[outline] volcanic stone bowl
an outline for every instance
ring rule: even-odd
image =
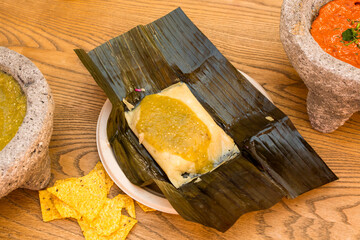
[[[352,114],[360,110],[360,69],[335,58],[323,51],[310,34],[311,24],[316,17],[321,7],[331,0],[284,0],[282,5],[280,27],[280,37],[288,57],[293,66],[306,85],[309,90],[307,98],[307,109],[310,121],[314,129],[326,133],[331,132],[335,130],[351,117]]]
[[[50,179],[50,161],[48,148],[53,126],[53,118],[54,104],[49,87],[44,77],[38,68],[28,59],[22,55],[4,47],[0,47],[0,70],[14,77],[20,85],[27,98],[27,110],[22,124],[14,137],[0,152],[0,198],[17,188],[25,188],[34,190],[38,190],[46,186]]]

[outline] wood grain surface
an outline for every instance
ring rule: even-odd
[[[52,162],[52,179],[50,185],[57,179],[81,176],[89,172],[99,159],[95,139],[95,132],[98,115],[106,97],[82,65],[73,51],[74,48],[82,48],[88,51],[100,44],[140,24],[146,24],[164,15],[179,6],[234,65],[257,80],[268,92],[277,106],[289,116],[304,137],[338,176],[339,180],[290,200],[285,199],[268,210],[249,213],[242,216],[231,229],[224,233],[193,223],[183,220],[180,216],[161,213],[143,213],[137,206],[138,222],[127,239],[207,239],[360,239],[360,114],[356,113],[343,127],[330,134],[322,134],[311,128],[306,111],[306,99],[307,89],[289,62],[283,49],[279,37],[279,24],[281,0],[212,0],[194,1],[190,0],[178,1],[143,0],[139,1],[101,0],[0,0],[0,45],[16,51],[30,58],[39,68],[46,78],[52,90],[56,105],[53,134],[50,145],[50,154]],[[69,220],[57,220],[47,223],[42,222],[37,191],[18,189],[0,200],[0,239],[84,239],[77,222]]]

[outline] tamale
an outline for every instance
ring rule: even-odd
[[[130,127],[139,139],[139,143],[144,145],[147,150],[164,171],[172,184],[177,188],[184,184],[201,175],[210,171],[239,154],[239,150],[232,139],[217,125],[211,117],[196,99],[188,88],[185,83],[177,83],[156,94],[146,96],[141,102],[138,107],[131,111],[125,112],[125,117]]]
[[[119,165],[132,183],[142,186],[154,181],[178,213],[186,219],[226,232],[243,213],[271,207],[283,197],[295,197],[305,192],[337,179],[335,175],[301,136],[287,116],[274,105],[246,80],[179,8],[167,15],[145,26],[139,26],[97,47],[88,53],[81,49],[75,50],[80,59],[98,84],[105,92],[114,106],[108,122],[108,137]],[[170,86],[180,82],[185,83],[196,98],[215,122],[232,139],[242,152],[209,172],[177,188],[169,181],[168,177],[145,148],[131,129],[125,118],[125,112],[130,110],[127,106],[137,107],[147,95],[156,94]],[[142,88],[146,91],[136,91]]]

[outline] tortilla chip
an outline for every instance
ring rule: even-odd
[[[123,201],[120,200],[116,198],[112,198],[114,199],[107,199],[103,207],[96,218],[91,222],[90,223],[90,227],[96,230],[96,231],[99,235],[108,236],[120,228],[121,210],[122,212],[123,204],[124,206]]]
[[[116,232],[109,236],[108,240],[125,240],[127,236],[130,232],[131,230],[137,222],[137,220],[130,217],[128,217],[124,215],[122,215],[121,218],[121,224],[120,228]]]
[[[101,162],[99,161],[95,166],[93,170],[89,173],[91,173],[98,170],[103,170],[105,173],[105,181],[108,195],[110,191],[110,190],[114,183],[110,177],[109,177],[104,168]]]
[[[91,221],[96,217],[104,204],[107,198],[107,191],[105,185],[105,172],[102,170],[98,170],[83,177],[79,178],[69,181],[65,181],[55,186],[47,189],[62,201],[77,211],[88,220]]]
[[[68,178],[66,179],[62,179],[56,180],[56,181],[53,186],[56,186],[62,183],[69,181],[73,181],[77,179],[78,178]]]
[[[86,240],[105,240],[108,238],[104,237],[103,237],[97,234],[96,230],[90,227],[90,224],[84,219],[82,218],[78,220],[78,224],[80,225],[81,229]]]
[[[113,198],[117,198],[124,202],[124,207],[130,216],[130,217],[135,218],[136,218],[135,208],[134,201],[132,198],[127,195],[123,194],[119,194]]]
[[[156,211],[156,210],[149,207],[145,205],[141,204],[141,203],[136,201],[137,203],[144,212],[147,212]]]
[[[62,217],[57,210],[54,205],[53,201],[53,195],[49,192],[46,190],[42,190],[40,191],[39,192],[39,197],[42,215],[43,221],[46,222],[56,219],[62,219]]]
[[[79,213],[71,207],[56,197],[54,195],[53,202],[57,210],[63,218],[69,218],[80,219],[81,217],[80,213]]]
[[[127,236],[133,227],[137,222],[137,220],[126,216],[122,215],[120,221],[120,227],[119,229],[109,236],[102,236],[97,233],[95,229],[91,228],[90,225],[85,219],[81,218],[78,222],[83,232],[83,234],[86,240],[125,240]]]

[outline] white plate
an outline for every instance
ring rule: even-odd
[[[114,156],[110,145],[108,141],[107,134],[107,123],[112,107],[111,102],[107,99],[101,110],[98,120],[96,134],[96,139],[98,152],[103,165],[108,174],[114,182],[121,190],[134,199],[139,202],[147,206],[157,210],[163,212],[171,214],[178,214],[166,198],[155,194],[145,188],[138,187],[130,182],[125,175],[119,166]],[[261,86],[260,84],[246,74],[241,72],[255,87],[271,101],[269,96]]]

